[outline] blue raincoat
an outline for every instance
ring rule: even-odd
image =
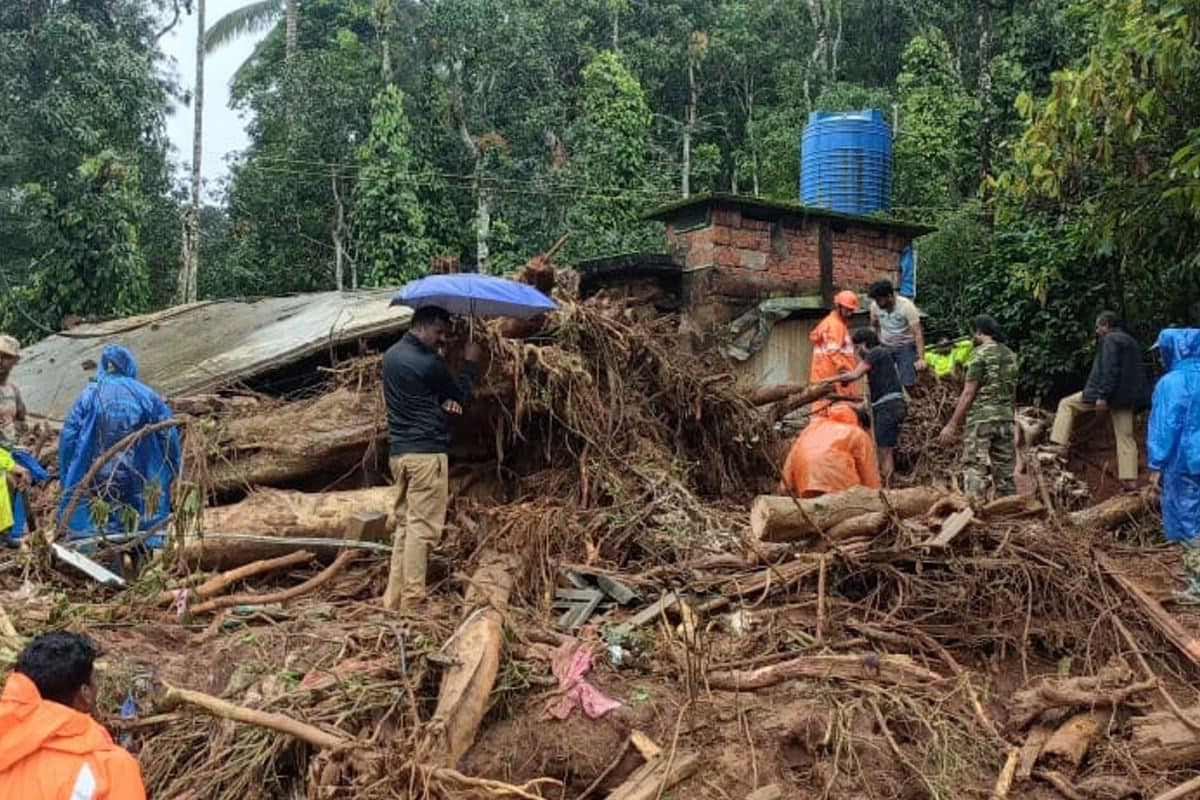
[[[75,490],[100,454],[134,431],[172,417],[168,407],[155,391],[137,379],[137,367],[132,353],[124,347],[109,344],[102,352],[97,378],[85,388],[71,410],[62,429],[58,453],[62,495],[58,513],[60,520]],[[100,468],[89,487],[85,488],[67,526],[71,538],[152,529],[168,516],[171,484],[180,471],[181,449],[178,430],[170,427],[139,439]],[[163,538],[157,535],[146,540],[150,547],[160,546]]]
[[[1200,329],[1166,329],[1160,332],[1156,345],[1167,372],[1158,382],[1154,390],[1147,440],[1148,463],[1149,469],[1161,472],[1162,509],[1165,537],[1172,541],[1192,540],[1200,530]]]

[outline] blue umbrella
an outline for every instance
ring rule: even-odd
[[[556,303],[533,286],[502,278],[471,273],[430,276],[409,282],[392,297],[391,305],[404,305],[415,309],[424,306],[438,306],[453,314],[474,317],[505,316],[528,320],[536,315],[557,309]]]

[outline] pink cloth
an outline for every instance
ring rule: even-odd
[[[558,680],[561,693],[549,701],[544,713],[544,718],[566,719],[576,706],[582,706],[584,712],[590,719],[597,719],[622,704],[606,696],[582,677],[590,670],[592,655],[590,649],[577,639],[568,639],[555,651],[551,662],[552,672]]]

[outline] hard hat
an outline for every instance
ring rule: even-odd
[[[835,295],[834,300],[835,305],[848,309],[852,311],[857,311],[859,307],[859,302],[857,294],[850,290],[842,290]]]
[[[19,341],[14,337],[3,333],[0,337],[0,355],[10,356],[18,359],[20,355],[20,346]]]

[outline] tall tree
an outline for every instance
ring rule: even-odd
[[[105,315],[142,310],[148,301],[146,273],[173,285],[178,265],[178,212],[171,196],[164,123],[171,86],[160,77],[161,55],[154,42],[162,27],[151,12],[155,9],[141,0],[116,0],[103,4],[29,0],[19,3],[0,3],[0,241],[0,314],[7,329],[27,338],[58,327],[64,314]]]
[[[195,84],[192,98],[193,108],[193,133],[190,205],[184,210],[181,256],[178,290],[178,302],[183,303],[194,302],[197,298],[197,284],[200,262],[200,224],[203,134],[205,44],[205,12],[206,0],[196,0],[197,30]]]
[[[371,127],[367,141],[357,154],[359,168],[354,190],[353,221],[358,258],[366,267],[372,285],[399,283],[423,274],[427,267],[431,249],[425,233],[425,214],[415,188],[417,182],[409,146],[410,126],[405,112],[403,92],[393,86],[383,90],[372,103]],[[342,285],[339,271],[338,288]]]

